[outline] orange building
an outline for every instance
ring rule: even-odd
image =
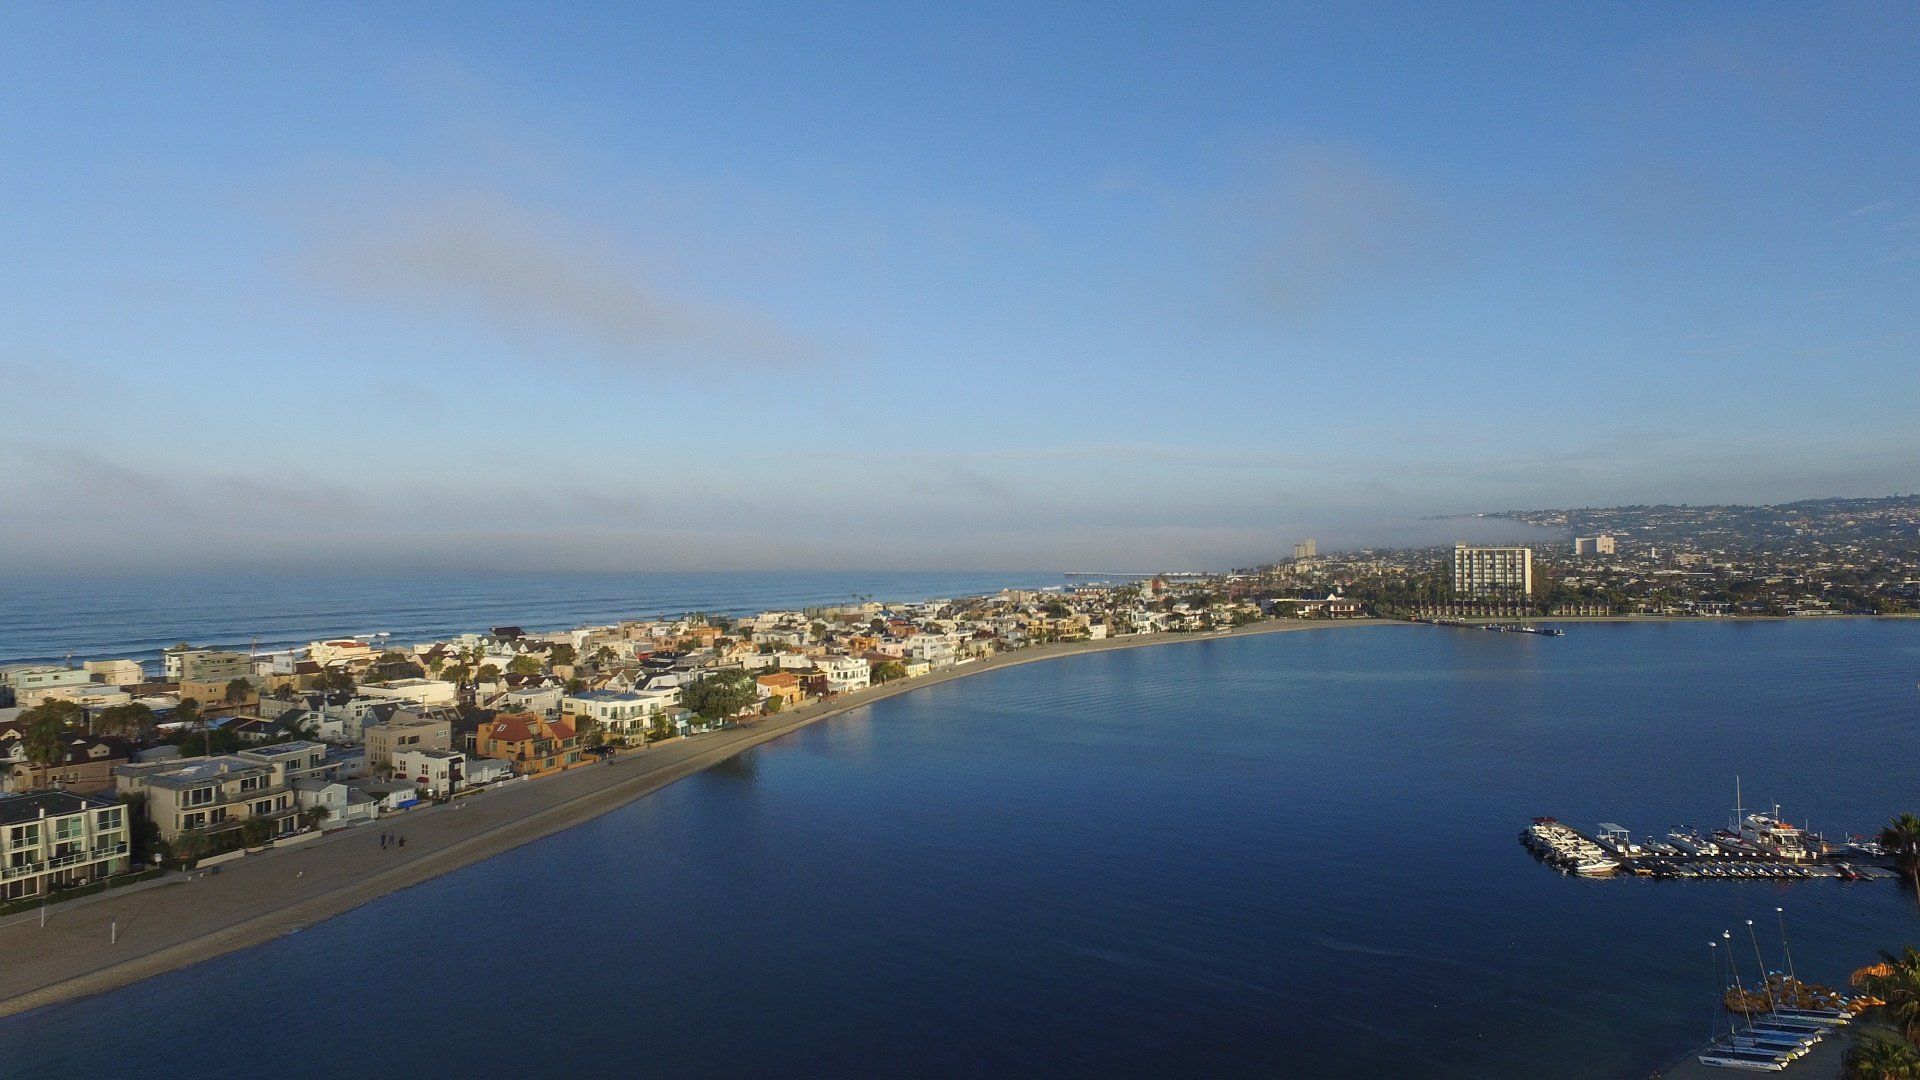
[[[565,770],[582,762],[581,741],[571,724],[563,720],[549,720],[531,713],[502,713],[479,727],[475,734],[475,751],[478,756],[508,761],[517,776],[538,776]]]
[[[756,681],[769,698],[779,698],[785,707],[791,707],[799,704],[805,695],[800,678],[791,672],[780,672],[757,676]]]

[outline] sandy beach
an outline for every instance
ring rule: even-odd
[[[411,811],[373,825],[337,831],[305,844],[254,855],[219,868],[218,874],[173,875],[159,884],[84,898],[51,908],[43,928],[38,912],[13,915],[0,928],[0,1017],[96,994],[313,926],[354,907],[590,820],[762,743],[881,699],[991,670],[1088,653],[1279,632],[1411,624],[1363,619],[1338,621],[1281,621],[1257,623],[1224,633],[1143,635],[1025,649],[809,706],[720,732],[672,740],[548,778],[516,783],[444,806]],[[405,836],[405,849],[381,848],[382,832]]]

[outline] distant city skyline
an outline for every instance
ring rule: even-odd
[[[1553,12],[1508,5],[1343,13],[1306,5],[890,10],[421,4],[403,6],[92,8],[23,3],[0,15],[0,135],[13,150],[0,177],[0,572],[369,566],[556,569],[1226,567],[1284,559],[1295,542],[1395,544],[1422,515],[1636,503],[1764,503],[1914,489],[1920,305],[1920,9],[1887,5],[1612,7]]]

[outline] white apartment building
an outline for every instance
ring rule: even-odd
[[[1616,539],[1609,534],[1590,537],[1576,537],[1574,541],[1574,555],[1612,555],[1616,553]]]
[[[916,634],[906,638],[907,657],[925,662],[934,669],[953,666],[958,658],[956,644],[950,636],[937,634]]]
[[[561,714],[581,733],[596,727],[609,735],[630,737],[647,729],[660,712],[678,706],[681,692],[677,689],[620,691],[587,691],[566,695],[561,701]]]
[[[825,676],[827,691],[832,694],[842,694],[864,689],[870,685],[870,664],[865,660],[848,656],[826,656],[815,661],[815,668]]]
[[[1479,599],[1516,598],[1530,596],[1532,592],[1532,550],[1526,547],[1488,547],[1457,544],[1454,553],[1453,579],[1454,593],[1458,596]]]
[[[126,809],[116,801],[56,791],[0,795],[0,901],[45,895],[52,890],[90,883],[127,870],[130,859]]]
[[[394,779],[410,780],[433,797],[444,797],[464,787],[466,755],[457,750],[414,747],[395,751],[392,756],[392,773]]]
[[[458,699],[456,685],[448,681],[420,678],[407,678],[384,682],[366,683],[359,685],[357,692],[359,696],[388,701],[403,701],[429,707],[455,705]]]

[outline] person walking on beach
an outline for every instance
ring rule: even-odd
[[[404,836],[399,836],[397,839],[397,844],[399,848],[404,848]]]
[[[387,842],[388,838],[386,833],[382,832],[380,840],[380,845],[383,851],[387,848]]]

